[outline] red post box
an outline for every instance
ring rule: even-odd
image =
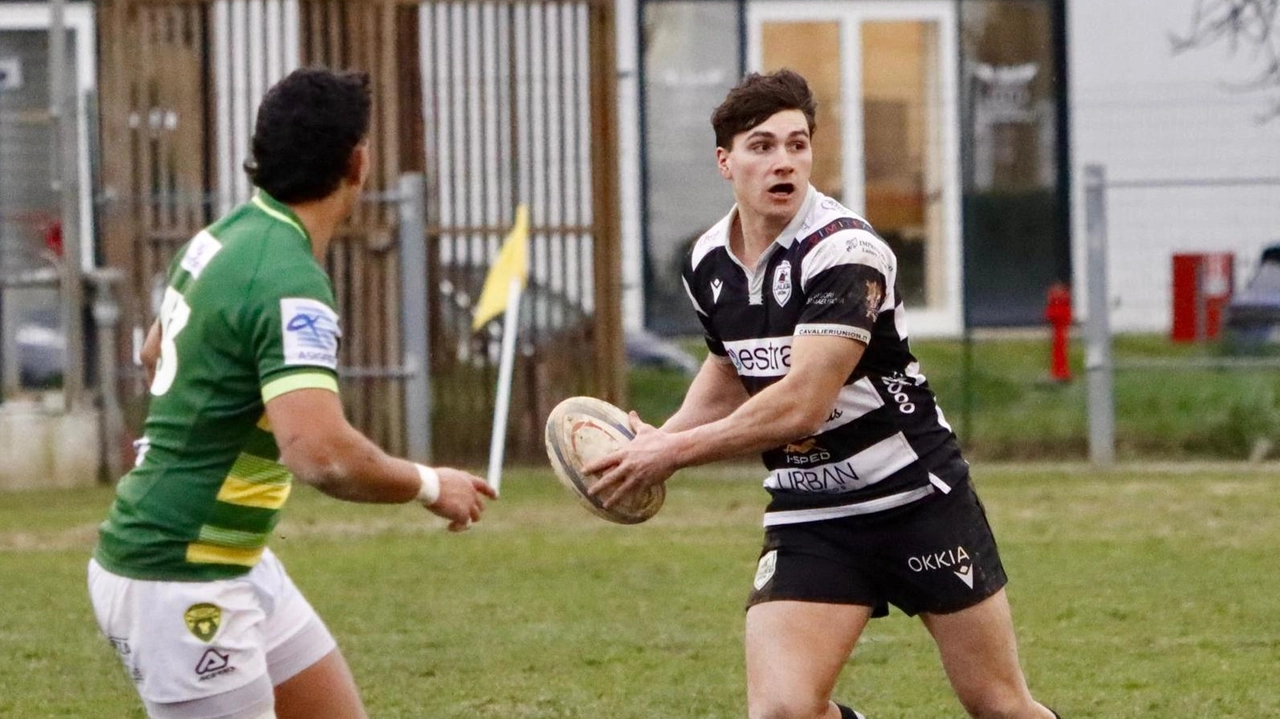
[[[1234,257],[1232,253],[1183,253],[1173,255],[1171,339],[1176,342],[1196,342],[1216,339],[1220,333],[1223,311],[1233,295]]]

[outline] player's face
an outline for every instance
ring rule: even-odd
[[[785,110],[774,114],[762,123],[735,136],[730,149],[717,148],[718,165],[722,176],[731,181],[739,212],[748,212],[785,225],[798,212],[806,195],[813,162],[808,123],[802,110]]]

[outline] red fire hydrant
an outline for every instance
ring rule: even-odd
[[[1044,318],[1052,326],[1052,343],[1050,376],[1053,380],[1062,382],[1071,381],[1071,372],[1068,360],[1068,332],[1073,320],[1072,315],[1072,306],[1070,290],[1065,283],[1056,282],[1048,288]]]

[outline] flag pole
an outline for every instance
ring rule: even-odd
[[[521,292],[521,278],[513,277],[510,281],[507,305],[503,321],[503,335],[490,450],[490,458],[487,480],[496,492],[500,490],[501,473],[505,444],[516,344],[516,337],[519,325],[519,308]]]

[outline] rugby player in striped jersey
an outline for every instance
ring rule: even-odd
[[[583,469],[604,474],[591,491],[610,505],[629,492],[664,481],[680,468],[759,452],[768,473],[763,483],[772,498],[764,514],[765,539],[747,608],[745,635],[749,715],[753,719],[852,719],[863,715],[830,699],[836,680],[870,618],[886,614],[890,605],[920,618],[938,645],[945,672],[963,707],[975,718],[1048,719],[1057,715],[1032,698],[1020,667],[1002,563],[981,504],[969,480],[969,468],[908,343],[906,312],[897,285],[898,259],[867,221],[810,185],[815,104],[805,78],[788,70],[747,76],[712,114],[718,169],[732,187],[736,204],[724,218],[697,240],[683,266],[682,278],[711,350],[678,411],[659,429],[631,415],[636,440]]]

